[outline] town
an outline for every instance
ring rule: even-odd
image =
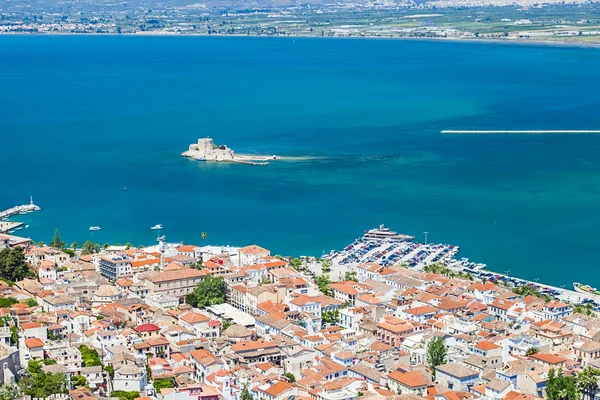
[[[413,243],[414,237],[397,234],[382,226],[369,232],[344,249],[321,257],[282,257],[256,244],[239,247],[168,243],[162,236],[154,246],[63,243],[58,229],[49,245],[12,235],[0,235],[0,364],[0,399],[43,398],[85,400],[112,398],[122,400],[355,400],[362,399],[403,400],[472,400],[597,399],[600,370],[600,320],[596,316],[597,303],[590,296],[577,299],[559,291],[483,271],[482,265],[454,259],[459,248],[452,246]]]

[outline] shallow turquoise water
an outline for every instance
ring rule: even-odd
[[[346,245],[366,229],[385,223],[396,230],[421,237],[429,230],[429,240],[461,245],[461,255],[488,264],[490,268],[559,285],[577,280],[600,285],[596,256],[600,223],[599,135],[441,136],[441,129],[599,129],[600,49],[415,41],[249,38],[193,38],[0,36],[0,168],[3,172],[0,208],[26,202],[31,194],[44,211],[23,217],[31,227],[18,233],[49,242],[57,226],[66,242],[77,241],[152,243],[156,236],[148,227],[161,222],[168,240],[201,243],[200,234],[206,230],[209,243],[240,245],[256,242],[281,254],[316,254]],[[208,135],[240,152],[318,157],[307,161],[279,162],[266,167],[202,164],[178,156],[189,143]],[[89,225],[101,225],[101,232],[88,233]]]

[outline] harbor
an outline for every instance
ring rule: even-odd
[[[0,233],[11,233],[16,230],[22,229],[27,226],[22,222],[13,221],[7,220],[13,216],[22,214],[26,214],[41,210],[41,208],[33,203],[32,197],[31,196],[29,204],[15,206],[0,212]]]
[[[378,228],[366,231],[364,235],[357,239],[340,251],[333,250],[322,257],[331,260],[332,277],[341,277],[346,272],[355,271],[357,266],[369,263],[373,263],[389,267],[400,266],[422,273],[427,265],[440,264],[448,268],[450,275],[468,277],[473,280],[494,282],[508,288],[513,288],[523,286],[529,286],[538,290],[540,294],[574,304],[591,304],[596,311],[600,311],[600,293],[594,288],[576,283],[573,290],[566,288],[571,286],[571,282],[559,287],[544,284],[515,277],[509,275],[510,271],[503,273],[494,272],[487,269],[487,264],[474,262],[466,258],[458,258],[459,246],[447,244],[423,243],[414,242],[415,236],[397,233],[382,225]]]

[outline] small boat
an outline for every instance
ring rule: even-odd
[[[592,295],[600,295],[600,291],[588,285],[584,285],[580,283],[574,281],[573,286],[575,291],[581,293]]]
[[[98,231],[102,229],[98,226],[90,226],[89,231]]]
[[[25,228],[29,228],[29,225],[25,225]]]
[[[163,226],[160,224],[158,224],[153,226],[149,229],[154,230],[159,230],[163,229]]]
[[[126,191],[127,189],[125,185],[123,190]]]

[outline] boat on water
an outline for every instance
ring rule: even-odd
[[[393,241],[406,242],[412,241],[416,238],[410,235],[402,234],[392,231],[388,227],[387,229],[382,223],[378,229],[372,229],[366,232],[363,238],[366,239],[376,239],[378,240],[385,239]]]
[[[102,229],[98,226],[90,226],[89,231],[98,231]]]
[[[159,230],[163,229],[163,226],[160,224],[158,224],[153,226],[149,229],[154,230]]]
[[[574,281],[573,286],[575,291],[581,293],[593,295],[599,295],[600,297],[600,291],[588,285],[584,285],[580,283]]]
[[[25,228],[29,228],[29,225],[25,225]]]

